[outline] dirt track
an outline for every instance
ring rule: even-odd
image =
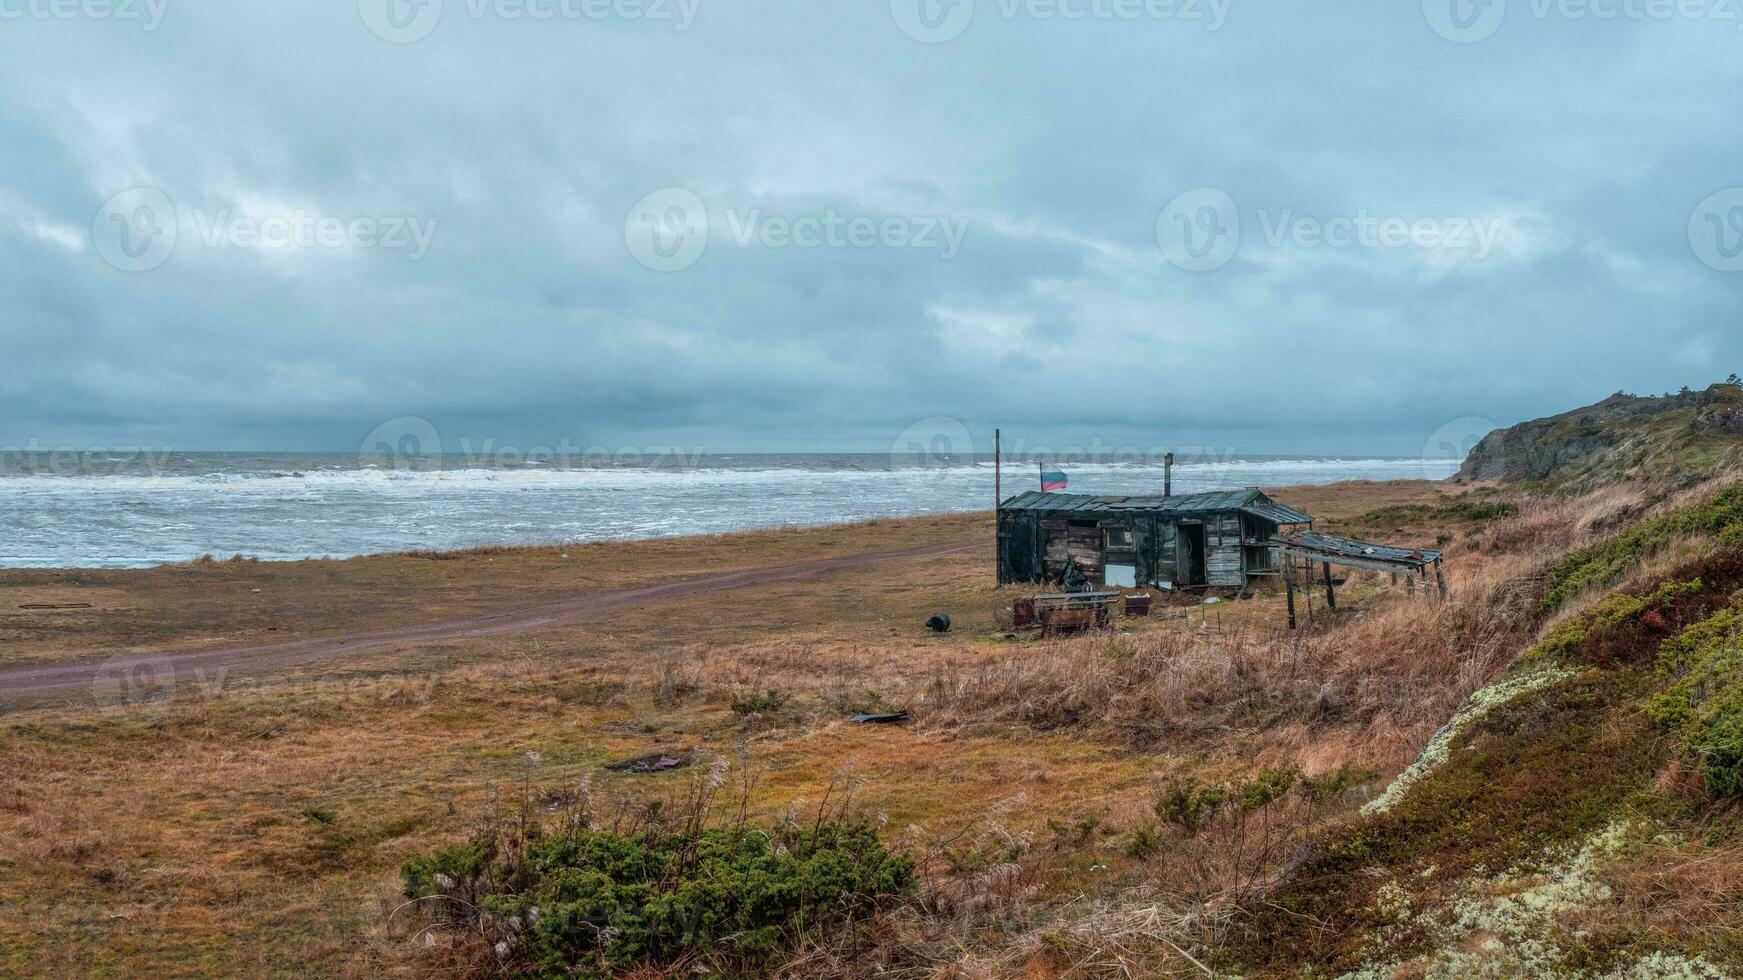
[[[677,597],[810,578],[872,562],[953,554],[982,546],[972,543],[955,543],[892,551],[858,554],[765,568],[746,569],[633,589],[569,597],[520,608],[433,623],[287,641],[191,651],[133,651],[115,656],[0,670],[0,704],[14,706],[24,702],[88,703],[154,696],[178,685],[205,678],[268,674],[308,662],[397,645],[472,639],[542,628],[619,609]]]

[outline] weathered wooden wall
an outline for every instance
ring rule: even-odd
[[[1063,517],[1049,517],[1042,520],[1041,525],[1046,532],[1046,545],[1044,566],[1047,578],[1051,580],[1061,579],[1064,575],[1069,561],[1075,560],[1078,568],[1092,582],[1101,582],[1103,538],[1103,529],[1098,521],[1071,520]]]
[[[1019,511],[1002,513],[999,526],[999,576],[1002,583],[1056,581],[1063,577],[1068,560],[1074,560],[1091,582],[1102,581],[1104,530],[1109,527],[1129,528],[1133,534],[1132,551],[1118,553],[1115,560],[1135,564],[1140,585],[1173,582],[1186,586],[1179,560],[1180,536],[1177,522],[1161,515],[1135,514],[1128,516],[1069,516],[1057,513]],[[1245,532],[1249,530],[1241,514],[1229,513],[1190,518],[1204,523],[1206,586],[1237,589],[1247,584]]]
[[[1177,526],[1172,522],[1153,518],[1148,553],[1151,558],[1146,581],[1151,583],[1178,582],[1178,543]]]
[[[1228,514],[1206,520],[1207,550],[1206,566],[1208,586],[1216,587],[1242,587],[1246,585],[1243,563],[1240,514]]]

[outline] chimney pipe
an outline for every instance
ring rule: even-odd
[[[1172,472],[1175,456],[1170,452],[1165,455],[1164,497],[1172,497]]]

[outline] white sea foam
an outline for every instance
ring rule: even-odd
[[[990,460],[942,466],[895,465],[879,457],[760,457],[743,461],[709,456],[690,466],[454,466],[434,471],[370,467],[334,458],[254,457],[244,463],[218,457],[184,457],[142,473],[133,468],[30,471],[0,470],[0,566],[140,566],[213,554],[248,554],[270,559],[355,555],[390,550],[716,533],[762,527],[821,524],[893,516],[989,509],[994,495]],[[1445,461],[1384,459],[1183,460],[1174,470],[1176,493],[1236,487],[1446,477],[1457,467]],[[1149,459],[1065,464],[1073,491],[1118,494],[1159,492],[1163,476],[1160,462]],[[1007,464],[1003,489],[1008,496],[1034,487],[1033,464]]]

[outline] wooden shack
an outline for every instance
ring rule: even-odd
[[[1244,588],[1256,577],[1282,575],[1279,535],[1283,528],[1311,527],[1313,517],[1275,501],[1256,488],[1176,496],[1101,496],[1031,491],[1001,502],[997,517],[998,572],[1000,584],[1060,581],[1072,561],[1092,585],[1111,587],[1165,586],[1179,589]]]

